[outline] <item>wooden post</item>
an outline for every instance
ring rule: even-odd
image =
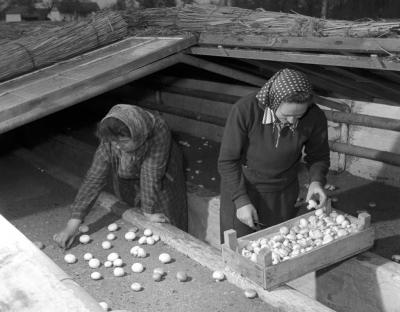
[[[224,232],[224,245],[231,249],[231,250],[236,251],[238,247],[237,234],[237,233],[235,230],[231,229]]]
[[[260,252],[257,257],[257,263],[264,267],[266,267],[272,265],[272,253],[270,249],[268,248],[264,248],[260,250]]]
[[[328,0],[323,0],[322,3],[321,14],[321,18],[326,19],[327,15],[328,7]]]
[[[369,227],[370,227],[371,221],[371,216],[369,213],[365,212],[362,212],[358,214],[358,226],[359,230],[363,230]]]

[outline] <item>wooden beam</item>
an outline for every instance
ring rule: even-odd
[[[342,76],[334,76],[330,74],[323,72],[325,71],[314,70],[293,64],[289,65],[296,69],[297,69],[314,76],[321,81],[322,84],[330,83],[335,85],[341,88],[343,95],[348,90],[362,97],[365,97],[365,94],[370,96],[372,98],[379,98],[381,97],[379,93],[374,91],[374,89],[364,87],[357,85],[354,81],[347,79]],[[322,82],[321,80],[322,77]]]
[[[383,70],[400,71],[400,63],[389,59],[376,56],[369,57],[367,56],[351,56],[331,54],[303,53],[298,52],[272,51],[262,51],[246,49],[217,48],[211,47],[193,47],[189,49],[190,53],[194,55],[211,56],[234,58],[266,60],[272,61],[321,65],[339,66],[357,68],[362,68]]]
[[[0,94],[4,92],[9,92],[10,90],[18,88],[22,85],[27,85],[44,79],[48,79],[48,77],[69,69],[73,66],[82,66],[95,60],[104,60],[112,56],[121,51],[138,47],[153,41],[157,38],[148,38],[130,37],[125,39],[95,50],[64,61],[58,62],[55,64],[39,70],[0,83]]]
[[[194,79],[181,78],[172,76],[159,76],[157,77],[153,77],[149,80],[154,83],[155,83],[187,89],[194,89],[198,88],[201,91],[205,91],[210,92],[209,96],[214,97],[215,92],[219,92],[224,95],[228,94],[234,96],[241,97],[253,92],[256,92],[260,88],[251,86],[235,85],[225,83],[210,81]],[[340,101],[336,101],[329,98],[318,95],[315,95],[315,99],[316,103],[325,107],[344,112],[350,112],[350,107],[346,104]],[[174,89],[174,91],[184,90],[182,89]],[[198,96],[195,93],[194,96]]]
[[[238,96],[216,92],[212,92],[204,90],[193,88],[188,88],[171,85],[162,85],[155,83],[146,83],[146,87],[148,87],[154,90],[160,90],[160,91],[173,93],[182,94],[193,97],[198,98],[206,99],[212,101],[219,102],[223,102],[232,104],[239,100],[241,96]]]
[[[394,131],[400,131],[400,120],[391,118],[380,117],[362,114],[352,113],[346,113],[334,111],[330,111],[324,110],[324,112],[328,120],[335,122],[361,126]]]
[[[193,111],[180,108],[176,108],[171,106],[165,105],[159,105],[149,102],[140,102],[139,106],[150,110],[154,110],[160,112],[187,118],[199,121],[210,123],[221,127],[225,127],[226,118],[221,118],[216,116],[204,114]],[[129,104],[129,99],[123,102]]]
[[[166,68],[178,63],[178,57],[174,55],[132,71],[129,68],[114,70],[112,74],[98,77],[73,84],[65,88],[61,91],[57,89],[43,96],[40,96],[20,104],[26,107],[23,109],[15,108],[19,111],[7,112],[1,112],[0,125],[0,134],[8,131],[30,122],[51,114],[70,106],[81,102],[130,82]]]
[[[294,68],[306,73],[307,73],[309,79],[315,88],[321,89],[330,93],[335,92],[344,96],[349,95],[359,98],[365,99],[365,95],[358,90],[351,90],[347,85],[345,86],[338,84],[336,80],[330,78],[328,79],[321,79],[320,73],[310,70],[302,66],[292,64],[280,63],[275,63],[257,60],[246,60],[242,60],[242,61],[253,65],[269,71],[273,73],[284,68]],[[340,105],[336,105],[336,107],[340,107]],[[346,108],[343,107],[341,110]]]
[[[233,72],[229,67],[223,66],[207,61],[195,58],[193,58],[200,61],[198,63],[191,59],[186,55],[181,55],[181,60],[185,58],[188,63],[190,61],[190,65],[197,67],[214,72],[227,77],[231,78],[233,77],[238,80],[253,85],[261,87],[265,84],[266,80],[254,75],[249,74],[238,71]],[[334,101],[322,96],[316,96],[317,103],[322,105],[328,107],[342,111],[349,111],[348,106],[340,102]],[[206,64],[208,66],[201,67]],[[231,75],[234,74],[234,76]]]
[[[337,142],[330,141],[329,144],[330,150],[336,152],[368,159],[373,160],[392,165],[396,166],[400,166],[400,155],[395,153],[378,150],[349,144]]]
[[[103,311],[96,300],[92,297],[44,253],[40,250],[8,221],[4,217],[0,215],[0,259],[2,259],[2,264],[0,267],[0,297],[1,307],[6,311],[54,311],[65,312],[69,311],[84,312],[99,312]]]
[[[380,76],[396,84],[400,81],[400,74],[395,72],[385,71],[376,70],[372,70],[373,74]]]
[[[400,106],[400,101],[398,100],[400,97],[400,93],[398,84],[393,84],[389,82],[382,83],[381,81],[372,79],[365,75],[357,74],[348,70],[337,67],[329,66],[331,67],[323,67],[327,70],[339,74],[340,78],[344,76],[354,80],[354,83],[360,87],[360,90],[368,91],[370,89],[374,89],[377,96],[381,98],[390,100],[394,102],[399,102]]]
[[[47,73],[46,68],[35,75],[31,75],[27,82],[22,76],[21,80],[25,83],[18,84],[19,78],[15,79],[11,84],[6,83],[4,90],[0,95],[0,134],[9,130],[83,101],[137,79],[175,64],[179,61],[177,56],[173,54],[192,45],[197,41],[193,38],[182,39],[172,38],[163,40],[146,40],[140,44],[135,44],[131,47],[122,49],[118,52],[112,51],[105,57],[91,59],[82,64],[77,59],[78,66],[68,62],[70,66],[65,68],[61,66],[62,70],[53,72],[54,68],[49,69],[48,77],[42,77],[43,73]]]
[[[350,113],[350,108],[345,104],[331,100],[316,95],[316,103],[327,107],[340,110],[338,111],[323,110],[328,120],[335,122],[374,128],[396,131],[400,131],[400,122],[398,119],[386,118],[354,113]],[[220,93],[191,88],[186,81],[187,87],[182,87],[171,85],[160,88],[164,91],[212,100],[218,99],[218,101],[229,103],[234,103],[241,97]],[[143,107],[181,116],[192,119],[206,121],[223,127],[225,123],[225,118],[217,118],[211,115],[197,113],[193,111],[161,105],[157,105],[150,103],[143,103]],[[190,84],[194,87],[198,84],[194,81]],[[130,99],[123,99],[124,101],[129,103]]]
[[[340,52],[365,53],[369,54],[374,53],[388,55],[385,51],[392,52],[400,52],[400,41],[396,38],[361,38],[339,37],[291,37],[272,35],[227,34],[229,33],[220,34],[214,33],[202,32],[199,37],[199,45],[207,46],[212,45],[227,47],[253,48],[266,50],[307,51],[334,52]]]
[[[218,64],[185,54],[180,54],[180,61],[183,63],[212,72],[241,81],[247,83],[251,85],[261,86],[265,83],[265,79],[258,77],[254,75],[248,74],[241,71],[235,70],[228,67],[224,66]]]

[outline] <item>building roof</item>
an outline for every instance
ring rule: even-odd
[[[29,9],[27,8],[29,7],[21,6],[13,6],[11,7],[10,7],[5,10],[5,14],[22,14],[20,15],[27,13]]]
[[[72,1],[68,0],[64,0],[54,6],[61,12],[59,13],[68,14],[77,13],[82,15],[86,15],[93,12],[99,11],[100,9],[97,3],[93,2]]]

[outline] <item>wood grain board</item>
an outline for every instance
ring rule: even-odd
[[[249,49],[214,47],[194,47],[190,49],[190,53],[195,55],[212,56],[249,59],[264,60],[283,62],[301,63],[305,64],[324,65],[360,68],[385,70],[400,71],[400,62],[395,61],[375,55],[367,56],[344,55],[332,54],[313,53],[305,52],[273,51]]]
[[[89,53],[71,60],[0,84],[0,134],[22,125],[50,114],[79,102],[130,82],[134,80],[177,63],[177,57],[173,58],[173,55],[196,43],[196,39],[192,37],[173,37],[169,38],[131,38],[112,45],[112,47]]]
[[[32,311],[51,312],[55,311],[62,312],[76,311],[77,312],[99,312],[103,310],[94,299],[90,296],[49,258],[37,248],[29,240],[0,214],[0,310],[4,312],[18,311],[19,312],[28,312]]]
[[[201,32],[199,39],[199,45],[218,45],[230,47],[238,47],[280,50],[313,51],[335,52],[372,53],[378,53],[387,55],[386,51],[391,52],[400,52],[400,41],[396,38],[361,38],[339,37],[291,37],[271,35],[244,35],[238,34],[232,35]]]

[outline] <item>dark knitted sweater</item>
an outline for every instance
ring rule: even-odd
[[[224,187],[228,188],[236,207],[239,208],[251,202],[246,194],[249,183],[261,192],[274,192],[282,190],[297,179],[298,168],[302,155],[303,146],[306,155],[304,159],[309,170],[310,182],[317,181],[325,184],[330,162],[329,158],[330,154],[329,149],[326,117],[320,108],[313,104],[299,122],[294,134],[288,127],[282,128],[278,147],[274,147],[278,136],[277,130],[273,131],[273,124],[262,125],[262,120],[264,112],[259,106],[255,94],[251,94],[237,101],[232,109],[226,123],[218,161],[218,167]]]

